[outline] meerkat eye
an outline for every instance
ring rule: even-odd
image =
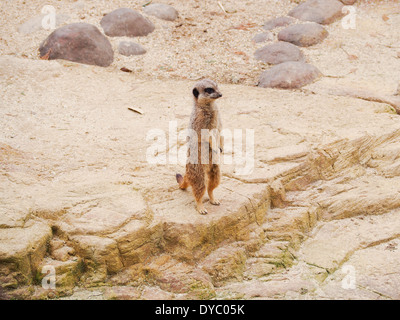
[[[216,91],[212,88],[206,88],[205,91],[206,93],[211,94],[215,92]]]

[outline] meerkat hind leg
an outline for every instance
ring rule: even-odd
[[[208,174],[208,185],[207,189],[210,201],[211,204],[216,205],[220,205],[220,201],[214,198],[213,190],[219,185],[220,181],[220,171],[218,166],[214,165],[213,166],[212,168]]]
[[[197,180],[192,182],[194,183],[190,183],[192,187],[192,191],[196,202],[197,211],[201,214],[204,215],[208,213],[203,204],[203,197],[205,193],[206,189],[203,176],[197,176]]]

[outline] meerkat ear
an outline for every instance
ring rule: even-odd
[[[195,98],[198,98],[199,94],[199,92],[195,87],[193,90],[193,94]]]

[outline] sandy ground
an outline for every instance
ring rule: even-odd
[[[172,23],[149,17],[156,25],[156,30],[148,36],[134,39],[149,51],[144,56],[126,57],[117,54],[118,43],[126,38],[109,38],[116,52],[114,63],[108,69],[116,72],[123,67],[133,70],[135,78],[151,80],[160,79],[183,79],[194,80],[207,76],[224,83],[255,85],[262,70],[268,69],[267,65],[254,59],[254,51],[266,44],[256,44],[251,41],[254,36],[263,31],[262,26],[269,19],[286,14],[289,10],[297,5],[294,1],[285,0],[281,1],[266,0],[258,1],[221,1],[228,13],[224,13],[216,0],[196,1],[163,1],[174,6],[180,12],[180,18]],[[347,81],[368,87],[378,88],[392,94],[396,89],[399,80],[392,71],[398,69],[400,61],[398,54],[400,50],[398,28],[400,24],[399,5],[398,1],[362,1],[355,7],[358,15],[356,29],[343,30],[339,21],[326,27],[331,35],[320,45],[302,49],[310,62],[318,67],[326,76],[345,77]],[[65,23],[85,22],[97,25],[101,31],[100,22],[103,15],[119,7],[130,7],[142,12],[141,6],[147,1],[1,1],[0,6],[0,13],[2,17],[0,24],[0,54],[34,59],[38,59],[38,47],[50,32],[43,30],[27,35],[18,33],[18,27],[39,14],[44,5],[53,5],[57,14],[64,14],[69,17]],[[355,61],[346,54],[356,56]],[[276,37],[278,29],[273,31]]]

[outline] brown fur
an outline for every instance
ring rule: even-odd
[[[188,155],[190,158],[190,150],[197,150],[197,163],[188,162],[186,166],[186,172],[185,177],[177,173],[176,178],[180,188],[185,189],[191,186],[193,194],[195,198],[198,210],[200,214],[207,214],[207,210],[204,207],[202,199],[207,188],[207,190],[211,204],[219,206],[220,202],[214,198],[213,192],[220,182],[220,171],[219,164],[212,158],[219,155],[223,148],[220,133],[222,126],[218,108],[214,101],[222,96],[217,85],[213,80],[205,79],[196,84],[193,90],[194,100],[194,106],[191,117],[189,129],[192,129],[199,139],[196,140],[190,139]],[[202,129],[208,129],[211,134],[202,136]],[[213,92],[206,92],[211,88]],[[208,159],[203,158],[208,155]]]

